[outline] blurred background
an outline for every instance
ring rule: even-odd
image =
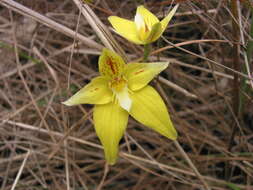
[[[55,1],[51,0],[0,0],[0,190],[37,190],[46,189],[61,190],[116,189],[143,190],[180,190],[225,189],[238,190],[242,189],[253,190],[253,184],[253,99],[252,92],[253,82],[252,78],[253,32],[253,4],[251,0],[210,1],[192,0],[167,0],[161,1],[127,0],[123,1],[111,0],[93,0],[88,1],[70,0]],[[182,153],[174,143],[130,118],[126,133],[120,144],[120,153],[118,162],[113,166],[106,166],[101,145],[95,133],[92,116],[92,105],[82,105],[71,107],[64,106],[61,102],[66,100],[98,74],[98,58],[103,47],[111,46],[119,53],[123,53],[130,63],[141,60],[143,55],[143,47],[132,44],[115,33],[107,20],[108,16],[114,15],[133,20],[137,6],[143,5],[162,20],[177,3],[179,8],[160,40],[152,44],[150,61],[170,61],[169,67],[151,83],[160,93],[165,101],[179,136],[178,141],[201,175],[197,176]]]

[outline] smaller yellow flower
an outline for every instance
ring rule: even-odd
[[[115,16],[110,16],[108,19],[118,34],[132,42],[137,44],[141,44],[143,45],[151,43],[157,40],[162,34],[165,30],[169,22],[175,13],[178,7],[178,5],[176,5],[168,15],[161,21],[159,21],[157,17],[149,11],[143,6],[138,6],[135,17],[134,21],[132,21]]]
[[[177,139],[177,133],[170,119],[166,106],[157,91],[148,84],[154,77],[162,71],[167,68],[168,64],[163,62],[153,63],[132,63],[126,64],[120,56],[113,52],[105,48],[99,58],[99,69],[100,75],[94,79],[69,99],[62,103],[69,106],[80,104],[95,104],[93,115],[93,118],[96,132],[104,148],[105,156],[106,159],[109,164],[114,164],[117,159],[119,142],[123,135],[127,125],[129,114],[138,121],[156,131],[162,135],[173,140]]]

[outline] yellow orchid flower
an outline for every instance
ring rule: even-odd
[[[95,104],[93,115],[94,124],[96,132],[104,148],[105,156],[106,159],[109,164],[113,164],[117,161],[119,141],[122,137],[127,125],[129,114],[135,119],[146,126],[151,128],[166,137],[173,140],[177,139],[177,133],[171,121],[165,104],[160,96],[154,88],[147,84],[158,74],[162,71],[167,68],[168,64],[163,62],[153,63],[132,63],[126,64],[120,56],[113,52],[107,49],[103,49],[102,55],[99,58],[99,68],[100,76],[96,77],[88,84],[66,101],[62,103],[69,106],[80,104]]]
[[[118,34],[132,42],[138,44],[146,45],[155,41],[160,37],[165,30],[169,22],[175,13],[178,7],[178,5],[176,5],[168,15],[161,21],[159,21],[157,17],[149,11],[143,6],[138,6],[137,9],[134,21],[132,21],[115,16],[110,16],[108,19],[111,24]]]

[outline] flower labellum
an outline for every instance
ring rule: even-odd
[[[171,121],[165,104],[160,96],[154,88],[147,84],[158,74],[168,67],[168,63],[163,62],[151,63],[132,63],[126,64],[120,56],[113,52],[107,49],[103,49],[102,55],[99,58],[99,68],[100,76],[95,78],[65,102],[62,103],[69,106],[80,104],[95,104],[93,115],[93,118],[96,132],[104,148],[105,158],[109,164],[114,164],[117,159],[119,142],[123,135],[127,125],[129,114],[135,119],[144,125],[156,131],[167,138],[174,140],[177,138],[177,133]]]
[[[132,42],[137,44],[141,44],[143,45],[151,43],[157,40],[162,34],[165,30],[169,22],[175,13],[178,7],[178,5],[176,5],[166,17],[161,21],[159,21],[157,17],[149,11],[143,6],[138,6],[135,17],[134,21],[132,21],[115,16],[110,16],[108,19],[111,24],[118,34]]]

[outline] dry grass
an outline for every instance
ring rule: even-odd
[[[180,5],[179,9],[165,33],[163,38],[153,44],[151,60],[166,60],[171,62],[170,67],[152,83],[160,92],[165,100],[179,134],[178,142],[187,154],[179,151],[180,146],[130,119],[126,134],[120,145],[120,158],[117,164],[109,167],[105,164],[102,148],[94,131],[92,117],[92,107],[88,105],[65,107],[61,103],[97,75],[97,60],[103,46],[113,48],[130,61],[141,60],[143,52],[142,47],[130,43],[113,33],[107,20],[108,15],[116,15],[127,18],[133,18],[136,8],[142,1],[94,0],[93,4],[85,5],[78,0],[53,1],[47,0],[25,1],[1,0],[0,5],[0,141],[0,190],[14,189],[27,190],[51,189],[55,190],[122,189],[140,190],[163,189],[176,190],[193,189],[253,189],[253,135],[253,110],[252,81],[248,80],[253,69],[250,49],[247,45],[252,38],[250,31],[252,16],[250,1],[241,1],[238,17],[234,17],[230,9],[229,1],[178,1]],[[161,17],[169,10],[171,1],[153,1],[144,4],[153,12]],[[237,20],[236,26],[232,26],[233,17]],[[195,175],[194,166],[201,175]],[[238,32],[232,32],[237,27]],[[189,165],[190,159],[194,165]]]

